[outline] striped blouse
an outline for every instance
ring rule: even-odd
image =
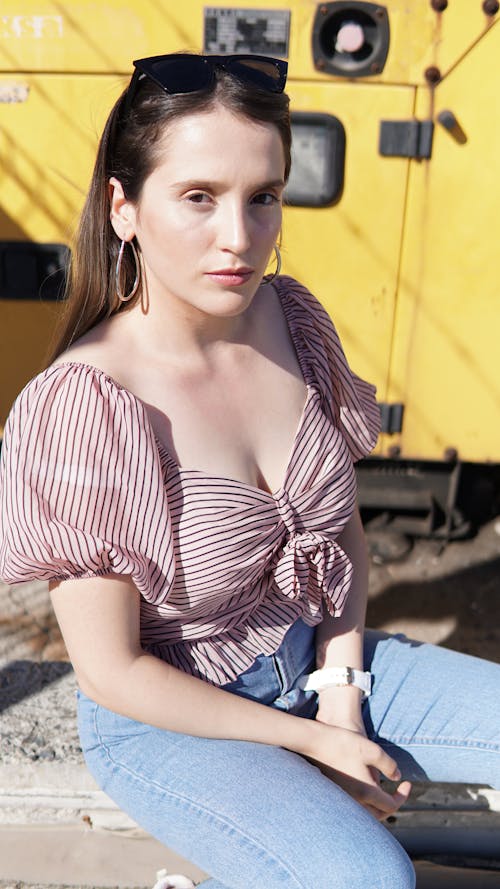
[[[8,583],[38,579],[85,578],[113,573],[131,575],[141,595],[141,640],[143,647],[176,667],[218,685],[231,681],[260,655],[275,652],[289,626],[300,617],[310,626],[319,623],[324,603],[332,615],[340,615],[351,583],[352,566],[336,540],[352,513],[356,492],[353,461],[369,453],[378,437],[379,415],[373,388],[350,371],[334,327],[318,301],[297,281],[282,275],[275,284],[307,388],[307,397],[281,488],[272,493],[235,480],[180,467],[154,435],[144,403],[99,369],[76,361],[53,366],[34,378],[17,398],[6,424],[0,466],[0,577]]]

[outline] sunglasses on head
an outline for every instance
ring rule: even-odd
[[[221,69],[233,76],[260,89],[270,92],[282,93],[285,87],[288,64],[283,60],[257,55],[201,55],[185,53],[175,53],[137,60],[133,62],[135,70],[127,92],[123,114],[126,115],[130,108],[138,85],[144,77],[148,77],[169,94],[189,93],[209,88],[214,84],[216,69]]]

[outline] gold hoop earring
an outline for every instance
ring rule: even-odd
[[[125,303],[131,300],[135,295],[139,286],[141,274],[139,259],[136,249],[132,241],[128,242],[122,239],[121,243],[115,269],[115,284],[116,294],[120,302]],[[132,251],[135,265],[135,279],[129,294],[124,295],[121,289],[121,267],[126,243],[129,243]]]
[[[266,283],[270,283],[280,274],[282,262],[281,255],[279,248],[275,243],[274,248],[276,259],[276,268],[274,272],[270,275],[263,276]]]

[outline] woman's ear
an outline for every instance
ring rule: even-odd
[[[116,234],[120,240],[131,241],[135,235],[135,206],[126,198],[121,182],[115,177],[111,177],[108,186],[110,206],[110,220]]]

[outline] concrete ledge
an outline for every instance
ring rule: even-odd
[[[50,884],[59,886],[116,887],[120,889],[131,889],[137,887],[148,889],[155,883],[157,871],[165,867],[169,873],[184,873],[199,882],[205,875],[200,870],[141,831],[122,832],[97,830],[83,825],[79,826],[59,825],[55,827],[1,827],[0,832],[0,848],[1,876],[3,881],[13,881],[13,889],[19,884]]]
[[[137,827],[96,784],[84,765],[58,763],[29,763],[15,766],[0,766],[0,825],[76,825],[81,823],[110,830],[127,830]]]
[[[142,834],[132,835],[65,826],[55,828],[41,827],[0,829],[0,856],[2,874],[0,889],[64,889],[68,887],[110,889],[150,889],[154,884],[157,870],[165,866],[169,872],[184,873],[196,882],[206,877],[201,871],[171,852],[156,841]],[[438,865],[425,861],[418,861],[416,865],[418,889],[500,889],[500,873],[476,868],[457,868]],[[265,887],[249,887],[249,889],[265,889]]]
[[[0,833],[1,889],[32,889],[43,884],[62,888],[71,886],[125,889],[147,889],[154,884],[156,871],[165,866],[169,872],[183,872],[197,882],[205,876],[200,870],[148,836],[99,789],[84,764],[59,762],[0,766]],[[500,854],[500,793],[482,788],[452,785],[420,786],[415,788],[410,802],[389,827],[417,859],[432,854],[445,861],[462,857],[480,858],[486,842]],[[444,867],[417,860],[418,889],[500,889],[500,874],[481,869]]]
[[[14,764],[0,764],[0,825],[71,824],[85,823],[109,830],[128,830],[136,826],[97,785],[83,763],[58,761],[54,762],[18,762]],[[415,786],[409,801],[402,811],[391,819],[391,829],[418,827],[462,826],[466,824],[496,829],[500,838],[500,792],[478,786],[446,784],[432,785],[421,784]]]

